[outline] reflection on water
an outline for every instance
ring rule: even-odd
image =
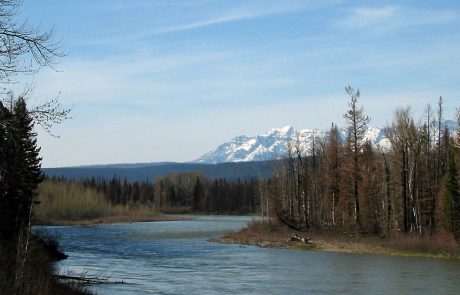
[[[101,284],[90,287],[100,294],[460,294],[460,261],[334,253],[281,249],[267,249],[250,246],[228,245],[209,242],[209,238],[231,230],[237,230],[250,221],[252,217],[228,216],[200,216],[193,220],[183,221],[103,225],[87,227],[78,226],[64,227],[37,227],[59,237],[63,250],[71,257],[59,264],[62,272],[75,272],[106,277],[112,282],[123,281],[127,284]]]

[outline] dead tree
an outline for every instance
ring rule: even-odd
[[[358,107],[358,100],[360,96],[360,90],[356,91],[349,86],[344,89],[350,97],[350,101],[348,104],[349,108],[344,115],[348,125],[347,130],[348,134],[347,139],[349,141],[351,150],[353,166],[352,176],[353,178],[353,189],[352,193],[354,202],[354,218],[357,225],[359,228],[361,225],[360,218],[359,189],[359,178],[360,176],[359,159],[362,148],[362,143],[366,127],[370,120],[368,116],[365,116],[363,107]]]

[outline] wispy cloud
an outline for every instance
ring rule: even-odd
[[[264,17],[290,12],[300,9],[303,6],[299,4],[290,4],[292,5],[284,4],[286,5],[250,6],[242,7],[234,9],[230,11],[214,17],[207,18],[202,20],[186,23],[164,27],[150,34],[160,34],[164,33],[188,30],[219,24],[255,18]]]
[[[409,27],[427,25],[440,25],[448,23],[458,18],[458,14],[449,10],[432,9],[432,10],[410,7],[395,5],[376,7],[357,7],[348,11],[346,17],[342,20],[338,21],[337,26],[348,29],[362,29],[367,28],[382,31],[388,31],[404,27]]]
[[[169,5],[163,4],[157,9],[151,7],[145,8],[152,11],[152,22],[148,24],[141,30],[124,32],[124,27],[118,30],[122,30],[115,35],[110,33],[110,37],[104,36],[99,36],[92,40],[83,40],[93,44],[118,44],[124,42],[135,40],[143,40],[155,36],[178,32],[188,31],[218,25],[267,17],[300,11],[303,9],[313,9],[333,5],[333,2],[326,4],[316,0],[307,2],[298,0],[281,2],[277,1],[235,1],[224,4],[219,1],[203,1],[194,2],[171,2]],[[177,17],[172,20],[161,15],[163,10],[165,15],[173,13],[184,17]],[[112,9],[119,9],[123,4],[118,3],[111,5]],[[183,12],[188,10],[188,14]]]
[[[39,97],[51,94],[55,94],[62,90],[62,97],[67,103],[79,105],[84,104],[100,105],[113,104],[121,104],[134,108],[148,109],[155,113],[168,112],[181,109],[185,107],[194,108],[211,107],[217,105],[229,105],[237,101],[246,105],[259,102],[261,94],[266,102],[275,96],[275,92],[278,88],[287,89],[298,83],[295,79],[275,72],[272,62],[247,52],[227,51],[218,52],[187,53],[177,54],[148,54],[144,53],[108,58],[96,61],[80,60],[70,60],[61,65],[62,72],[57,73],[49,71],[40,75],[35,93]]]

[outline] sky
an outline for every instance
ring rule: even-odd
[[[344,89],[348,85],[361,91],[360,101],[373,126],[383,127],[391,122],[395,108],[410,106],[415,119],[420,120],[428,103],[435,105],[440,95],[445,100],[445,117],[453,119],[456,107],[460,106],[460,1],[378,1],[166,0],[98,0],[24,0],[19,19],[44,30],[52,28],[65,56],[59,59],[55,69],[47,68],[13,86],[19,89],[26,82],[35,86],[29,103],[38,103],[58,96],[63,105],[72,108],[72,118],[53,129],[58,139],[37,128],[43,167],[56,167],[95,164],[173,161],[178,162],[192,161],[235,136],[262,134],[269,129],[290,125],[300,129],[328,129],[333,122],[343,127],[348,98]]]

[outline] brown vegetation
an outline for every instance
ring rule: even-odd
[[[27,252],[21,254],[21,257],[17,257],[16,245],[8,245],[4,243],[0,244],[0,294],[19,294],[42,295],[52,294],[55,295],[65,295],[69,294],[78,295],[89,295],[93,293],[86,290],[78,284],[71,284],[62,282],[56,279],[55,275],[54,262],[56,258],[53,254],[45,248],[42,241],[35,236],[30,239]],[[17,263],[22,260],[25,263]]]
[[[408,236],[403,234],[395,236],[390,239],[382,239],[375,236],[357,236],[353,234],[345,233],[318,231],[301,232],[291,229],[287,226],[276,221],[265,222],[253,221],[243,229],[237,232],[230,232],[221,237],[212,239],[212,241],[223,243],[255,245],[262,247],[289,248],[326,251],[346,253],[358,253],[407,256],[417,256],[441,258],[455,258],[460,259],[460,249],[452,235],[446,232],[421,239],[418,235]],[[308,244],[297,242],[293,242],[290,238],[296,234],[309,240]]]
[[[123,222],[148,221],[170,220],[175,218],[157,214],[152,208],[146,205],[131,204],[121,205],[114,205],[105,199],[104,195],[90,188],[85,188],[79,181],[65,181],[47,180],[40,184],[38,192],[38,197],[39,205],[34,207],[35,224],[87,224],[100,223]]]

